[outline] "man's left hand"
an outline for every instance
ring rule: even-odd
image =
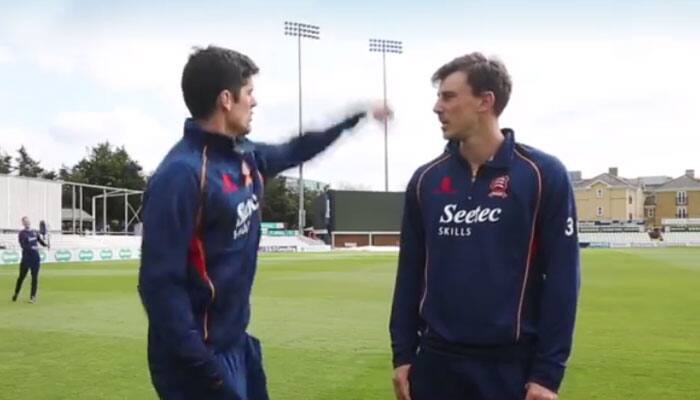
[[[525,400],[557,400],[558,397],[556,393],[550,390],[543,386],[536,383],[531,382],[526,385],[527,392]]]

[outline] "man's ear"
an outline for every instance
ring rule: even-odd
[[[495,94],[491,91],[485,91],[480,94],[481,102],[481,103],[479,107],[479,111],[491,111],[494,109],[495,103]]]
[[[226,89],[221,91],[217,97],[217,108],[221,108],[228,112],[233,106],[234,100],[233,93]]]

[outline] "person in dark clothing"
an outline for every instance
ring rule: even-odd
[[[250,317],[250,295],[256,269],[261,230],[260,204],[265,180],[314,157],[368,115],[368,110],[349,112],[344,119],[324,131],[308,132],[279,145],[256,143],[247,138],[256,101],[253,95],[253,77],[259,70],[250,58],[233,50],[210,46],[196,51],[189,58],[182,75],[182,88],[185,102],[192,116],[185,121],[183,138],[170,150],[149,181],[144,200],[142,255],[139,276],[139,292],[148,317],[148,359],[152,382],[159,396],[164,399],[213,399],[268,400],[266,379],[263,368],[260,342],[246,332]],[[383,107],[375,107],[370,111],[376,119],[388,118],[392,112]]]
[[[399,260],[390,326],[393,354],[395,395],[400,400],[555,400],[571,349],[579,287],[579,256],[574,195],[566,168],[553,156],[517,142],[512,129],[500,129],[498,119],[510,97],[511,79],[504,65],[499,60],[472,53],[457,58],[438,69],[433,76],[433,82],[438,84],[438,98],[434,107],[448,143],[444,152],[432,161],[418,168],[409,183],[406,191]]]
[[[14,293],[12,297],[12,301],[16,301],[18,297],[25,278],[28,272],[31,271],[31,289],[29,302],[35,304],[38,287],[38,278],[40,266],[40,256],[38,250],[39,243],[46,248],[47,245],[37,231],[30,229],[31,225],[29,218],[25,216],[21,219],[24,229],[19,233],[18,238],[22,251],[22,256],[20,264],[19,276],[16,282]]]

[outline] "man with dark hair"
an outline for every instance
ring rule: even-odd
[[[36,300],[38,285],[38,278],[40,266],[40,256],[38,250],[39,243],[46,248],[47,245],[36,230],[32,230],[30,221],[28,217],[24,216],[21,221],[24,228],[19,234],[18,238],[22,251],[22,256],[20,264],[20,270],[18,278],[16,282],[14,293],[12,297],[12,301],[16,301],[18,297],[25,278],[28,272],[31,271],[31,289],[29,302],[33,304]]]
[[[314,157],[367,115],[366,111],[351,112],[344,120],[324,131],[310,132],[279,145],[255,143],[246,138],[250,128],[253,109],[257,103],[253,95],[253,77],[259,69],[248,57],[233,50],[210,46],[196,51],[190,56],[182,75],[183,96],[193,118],[185,122],[184,137],[172,148],[149,181],[144,200],[144,221],[139,291],[149,319],[148,356],[152,380],[159,397],[166,399],[221,399],[262,400],[268,398],[259,341],[246,333],[250,315],[249,299],[255,271],[260,234],[260,203],[265,179]],[[371,110],[376,119],[389,118],[391,112],[382,106]]]
[[[432,79],[438,86],[438,98],[433,110],[438,116],[447,145],[443,154],[417,169],[407,187],[401,237],[400,255],[390,325],[393,353],[395,394],[399,400],[554,400],[560,386],[571,347],[579,285],[579,259],[574,196],[566,169],[556,157],[516,142],[512,130],[499,128],[499,117],[509,101],[512,83],[504,64],[479,53],[472,53],[455,59],[438,69]]]
[[[251,59],[245,55],[228,49],[210,46],[205,49],[197,51],[191,55],[183,71],[181,84],[185,103],[191,114],[193,119],[205,119],[215,110],[217,96],[225,89],[229,90],[234,102],[238,102],[241,95],[240,91],[242,87],[247,85],[249,78],[257,74],[260,70]]]

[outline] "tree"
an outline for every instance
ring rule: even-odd
[[[304,199],[306,215],[306,227],[314,226],[313,225],[316,217],[315,216],[317,210],[316,208],[316,204],[318,197],[323,196],[324,192],[320,191],[311,190],[307,189],[304,194]]]
[[[289,189],[286,184],[287,177],[276,177],[267,181],[265,187],[264,200],[262,206],[262,217],[264,222],[284,222],[288,229],[298,229],[298,191]],[[314,219],[314,204],[318,196],[322,195],[322,192],[310,190],[307,188],[304,193],[304,206],[306,213],[306,226],[311,226]]]
[[[72,177],[72,169],[64,164],[62,164],[58,172],[58,178],[64,181],[71,181]]]
[[[107,142],[99,144],[91,149],[87,157],[77,163],[74,167],[70,168],[64,165],[60,169],[58,175],[62,180],[97,185],[138,190],[145,190],[146,182],[141,165],[130,157],[124,147],[114,147]],[[124,221],[124,197],[117,197],[108,199],[107,218],[113,230],[121,230],[124,228],[116,221]],[[102,190],[96,189],[85,189],[83,195],[84,208],[91,203],[93,196],[102,194]],[[135,211],[141,204],[141,198],[137,196],[129,196],[129,203]],[[72,198],[72,189],[68,187],[63,191],[64,204],[71,204]],[[96,203],[96,209],[92,213],[101,220],[102,213],[102,199]],[[76,200],[77,205],[80,200]]]
[[[76,164],[70,171],[70,176],[71,180],[82,183],[88,183],[96,185],[125,188],[137,190],[144,190],[145,186],[145,179],[140,164],[129,156],[124,147],[118,147],[114,148],[108,142],[99,144],[91,149],[90,154],[85,158]]]
[[[52,180],[56,180],[58,177],[57,173],[54,171],[43,171],[39,176],[44,179]]]
[[[12,157],[6,153],[4,151],[0,150],[0,173],[5,174],[9,174],[13,171],[12,164]]]
[[[296,195],[291,192],[286,186],[284,178],[276,177],[266,181],[264,199],[262,205],[262,219],[266,222],[281,222],[285,223],[287,227],[292,228],[298,226],[297,215],[298,201]]]
[[[16,169],[20,176],[31,177],[38,177],[42,175],[45,171],[39,164],[39,162],[33,159],[28,153],[25,147],[22,145],[17,151],[19,156],[15,158],[16,165]]]

